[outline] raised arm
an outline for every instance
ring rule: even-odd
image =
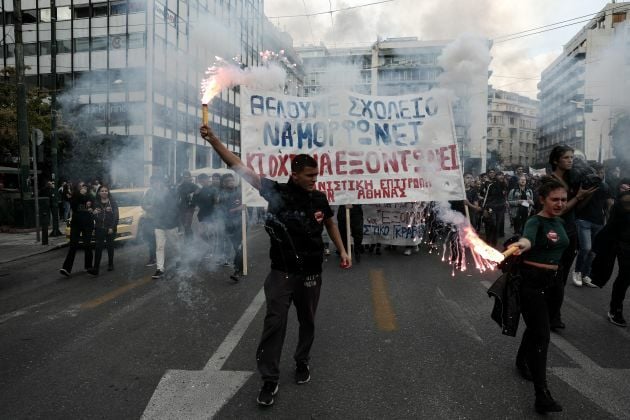
[[[238,174],[255,188],[260,190],[261,184],[260,176],[250,169],[245,166],[239,157],[227,149],[225,146],[207,125],[200,127],[200,134],[213,148],[221,158],[228,166],[230,168],[237,172]]]

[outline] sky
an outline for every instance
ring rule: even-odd
[[[610,1],[600,0],[395,0],[367,6],[307,17],[281,17],[283,16],[311,14],[379,2],[379,0],[265,0],[265,13],[276,26],[292,35],[295,46],[324,43],[328,47],[344,47],[373,44],[378,38],[415,36],[422,40],[450,40],[464,34],[480,35],[493,40],[491,69],[493,73],[490,83],[494,87],[536,98],[538,81],[541,73],[562,51],[563,46],[582,28],[593,14],[601,10]],[[565,27],[503,42],[505,36],[564,21],[573,20],[540,30],[549,29],[564,25]]]

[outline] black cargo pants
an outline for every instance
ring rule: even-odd
[[[279,378],[279,364],[287,327],[288,313],[292,301],[295,307],[299,323],[299,338],[294,357],[295,362],[308,362],[310,350],[314,339],[314,320],[320,294],[321,284],[321,274],[290,274],[276,270],[272,270],[265,280],[264,288],[266,300],[266,313],[261,340],[257,352],[257,365],[263,380],[277,382]]]

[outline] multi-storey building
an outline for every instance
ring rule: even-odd
[[[324,45],[297,47],[298,51],[303,60],[305,69],[304,96],[312,96],[323,90],[338,88],[351,89],[355,92],[376,95],[399,95],[427,91],[440,85],[438,78],[443,71],[438,63],[438,59],[449,41],[420,41],[415,37],[381,39],[371,46],[348,48],[328,48]],[[469,98],[462,98],[453,105],[456,135],[461,156],[467,169],[479,170],[485,167],[485,118],[481,123],[481,133],[471,133],[470,113],[465,112],[463,103],[484,109],[484,116],[487,105],[484,95],[473,95]],[[487,79],[487,73],[481,76]]]
[[[510,92],[490,88],[488,94],[488,111],[487,146],[489,151],[496,150],[504,167],[519,165],[527,166],[536,164],[538,101]]]
[[[245,67],[259,64],[263,38],[263,0],[119,0],[98,2],[86,0],[56,0],[56,82],[51,74],[51,0],[22,0],[23,34],[27,84],[57,91],[66,108],[61,109],[60,124],[71,124],[78,115],[87,115],[95,133],[124,145],[124,154],[110,158],[120,160],[118,174],[111,174],[117,184],[146,182],[151,173],[167,174],[174,179],[184,170],[220,164],[218,158],[199,136],[198,129],[201,121],[200,98],[200,84],[205,70],[214,60],[215,54],[227,58],[238,57]],[[210,104],[211,120],[214,129],[230,150],[240,153],[240,101],[238,88],[223,90]],[[1,0],[1,33],[0,64],[4,67],[15,66],[13,1]]]
[[[598,13],[564,46],[562,54],[542,72],[539,88],[540,111],[538,161],[545,162],[551,149],[561,142],[583,152],[589,160],[597,160],[602,161],[613,157],[610,145],[610,130],[619,115],[620,98],[627,89],[626,85],[614,82],[617,77],[620,82],[628,79],[627,75],[630,63],[630,51],[627,47],[628,32],[627,15],[630,8],[630,2],[609,3]],[[626,46],[611,54],[616,43]]]

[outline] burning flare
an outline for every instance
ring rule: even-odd
[[[465,225],[461,227],[460,236],[462,242],[464,246],[468,247],[471,251],[475,262],[476,268],[482,272],[486,270],[493,270],[496,265],[504,260],[507,256],[490,246],[481,239],[470,225]]]

